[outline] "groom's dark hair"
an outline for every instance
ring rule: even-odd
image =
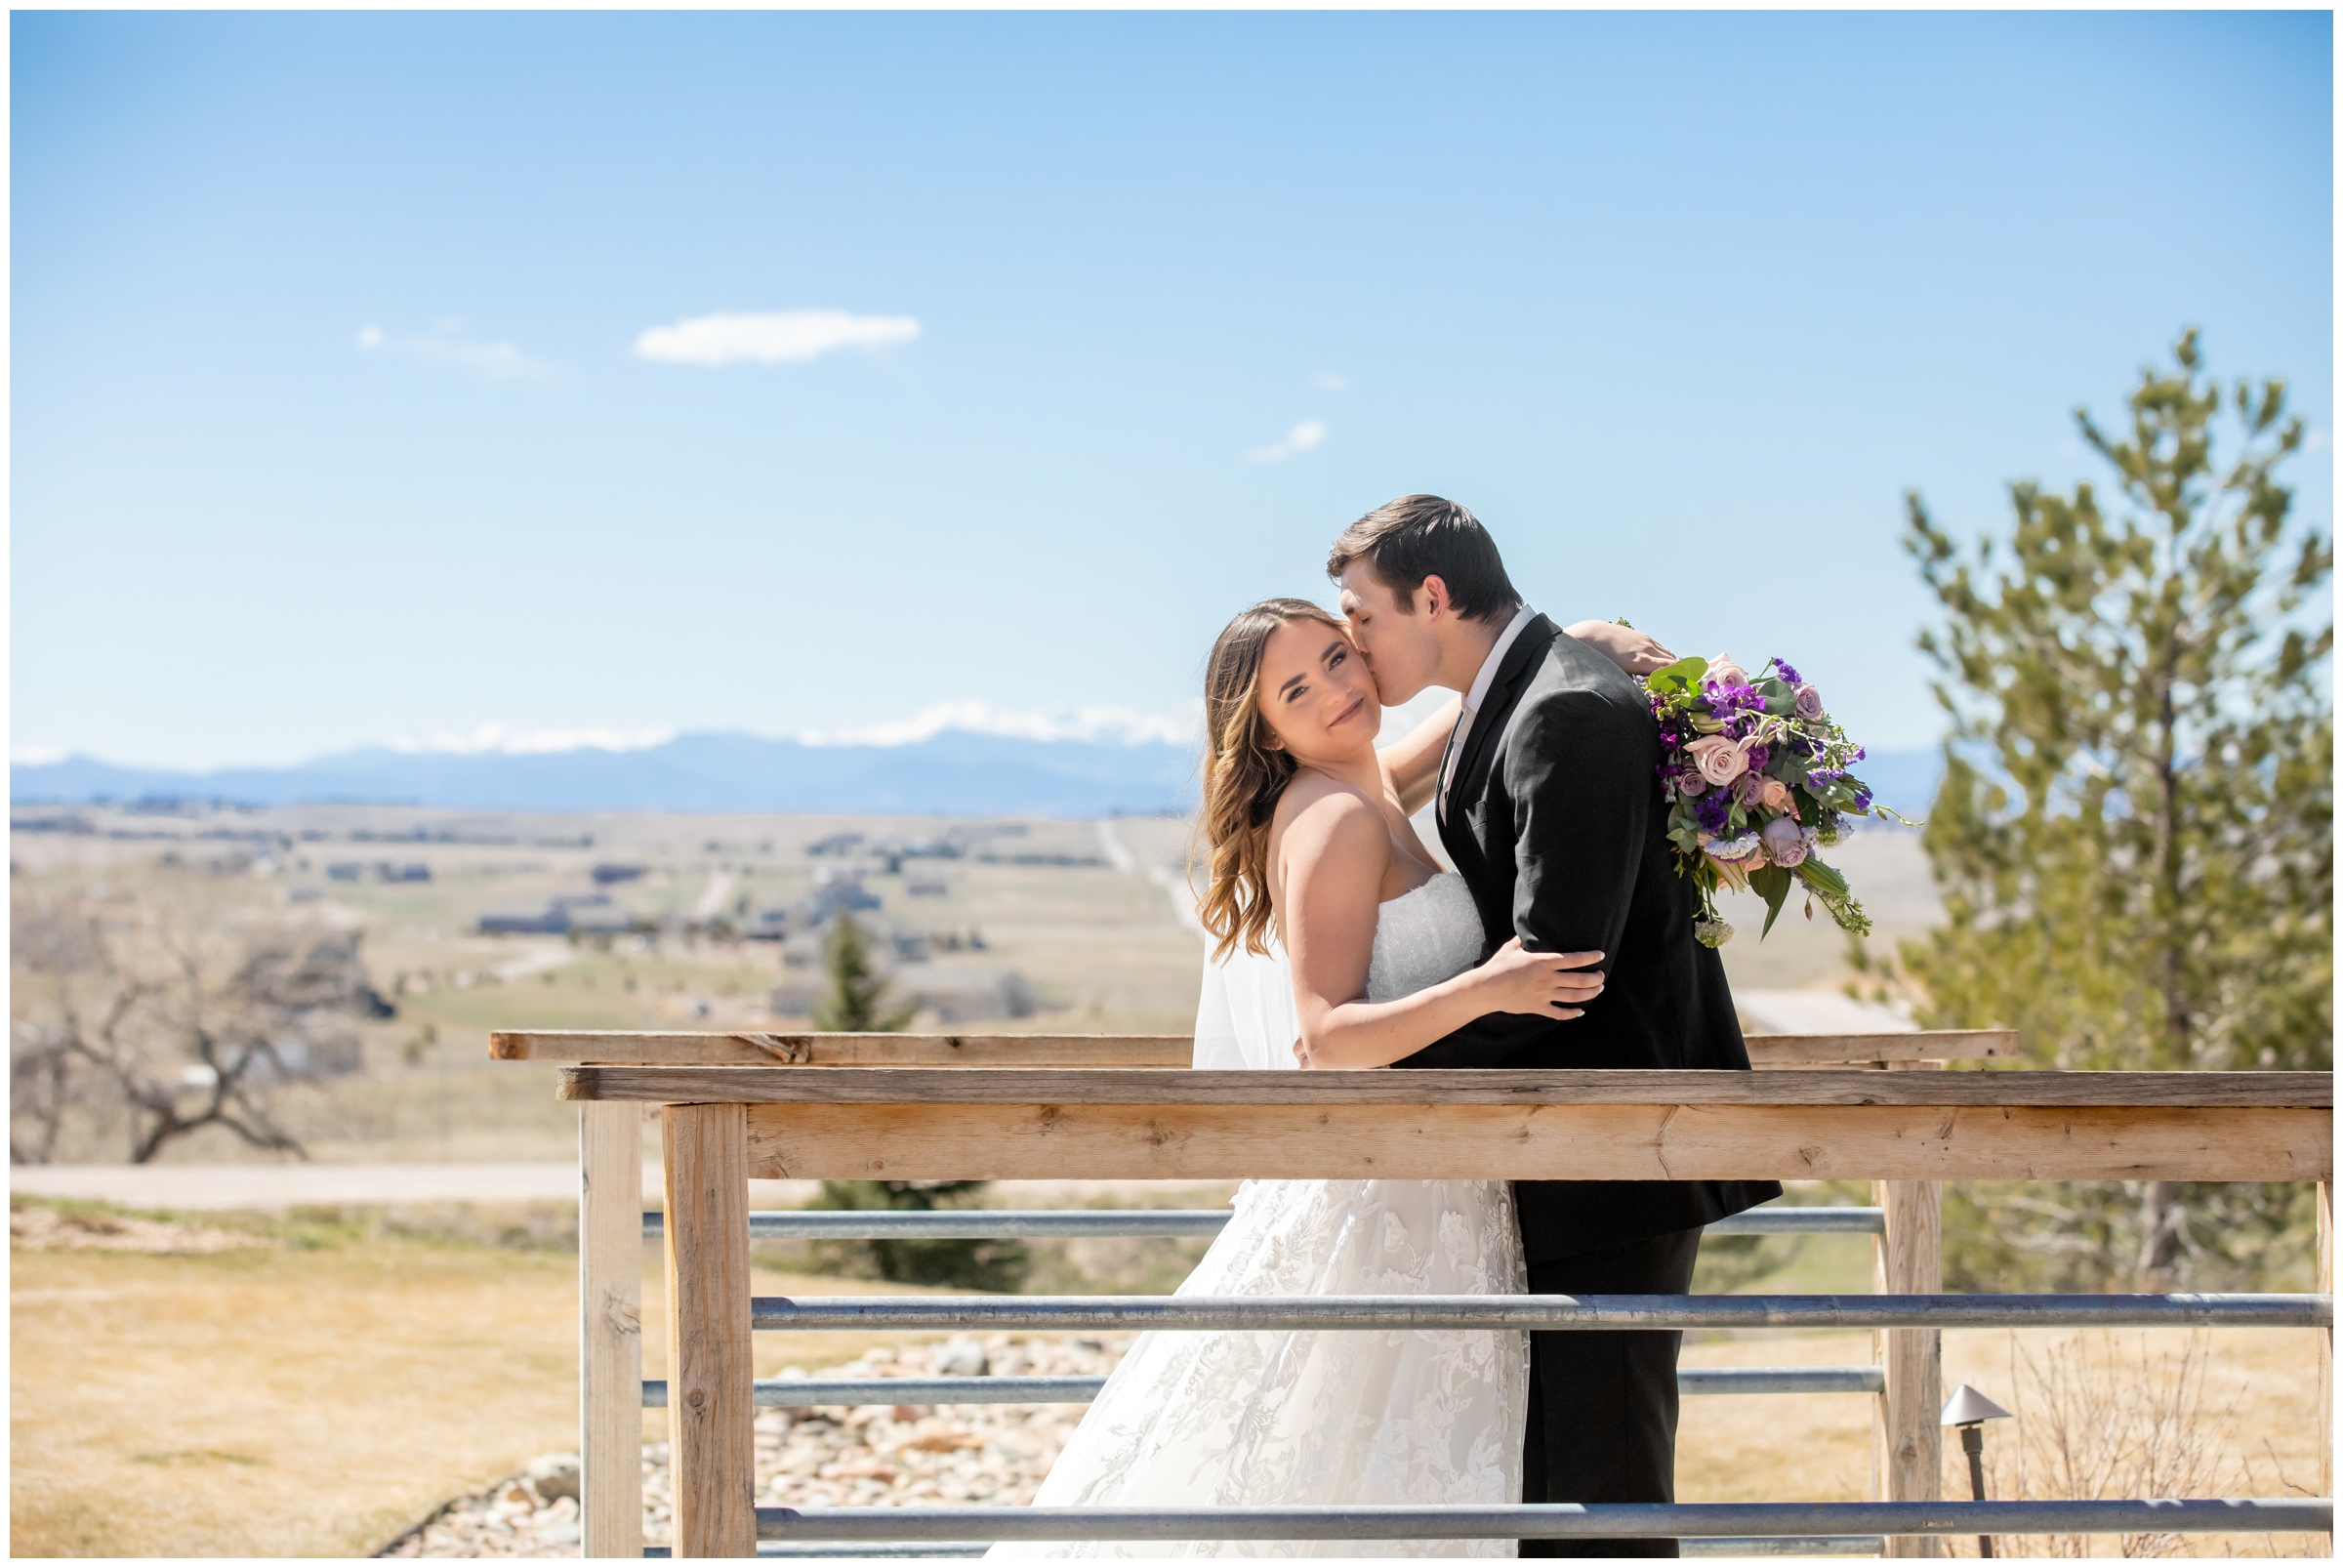
[[[1413,494],[1388,502],[1350,524],[1334,543],[1327,564],[1328,577],[1337,580],[1352,563],[1366,558],[1375,576],[1396,595],[1403,612],[1413,614],[1415,594],[1428,576],[1442,577],[1455,612],[1465,619],[1484,619],[1514,610],[1522,601],[1507,575],[1494,539],[1466,508],[1433,494]]]

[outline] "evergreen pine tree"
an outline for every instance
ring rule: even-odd
[[[830,995],[812,1010],[811,1020],[818,1030],[837,1032],[896,1032],[902,1030],[917,1012],[916,1003],[893,1011],[885,1009],[889,980],[871,966],[867,936],[850,913],[842,907],[837,910],[824,955],[831,987]]]
[[[885,1280],[999,1291],[1015,1291],[1031,1266],[1025,1247],[1011,1240],[884,1239],[843,1245]],[[898,1032],[916,1015],[917,1003],[890,1010],[887,1005],[888,980],[872,968],[867,935],[849,912],[839,908],[825,953],[831,992],[812,1011],[814,1025],[823,1031]],[[914,1212],[970,1206],[986,1184],[980,1181],[824,1180],[815,1209]]]
[[[2179,339],[2173,369],[2144,371],[2120,434],[2076,412],[2082,440],[2114,469],[2113,509],[2087,481],[2067,496],[2014,483],[2012,530],[1964,554],[1911,494],[1906,542],[1946,619],[1919,642],[1943,673],[1934,692],[1951,719],[1943,781],[1923,839],[1948,918],[1927,939],[1903,944],[1903,965],[1925,990],[1930,1027],[2015,1026],[2035,1065],[2068,1068],[2326,1068],[2331,1064],[2332,887],[2332,617],[2311,599],[2332,571],[2332,537],[2290,521],[2292,495],[2275,470],[2303,445],[2303,421],[2285,411],[2283,382],[2223,386],[2206,377],[2194,329]],[[2012,1247],[2047,1256],[2060,1230],[2071,1270],[2131,1266],[2142,1288],[2166,1288],[2188,1259],[2244,1260],[2286,1222],[2286,1189],[2155,1182],[2134,1184],[2119,1205],[2106,1188],[2065,1190],[1991,1217],[2001,1262],[1980,1255],[1972,1269],[2008,1277]]]

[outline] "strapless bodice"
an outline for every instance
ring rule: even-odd
[[[1476,905],[1461,875],[1440,873],[1420,887],[1380,905],[1371,955],[1367,999],[1376,1003],[1399,999],[1463,972],[1481,962],[1485,937]]]

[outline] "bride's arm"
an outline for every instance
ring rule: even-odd
[[[1528,1012],[1564,1020],[1580,1016],[1580,1005],[1600,992],[1602,975],[1582,970],[1602,955],[1525,953],[1516,938],[1481,967],[1403,998],[1376,1004],[1364,1000],[1379,905],[1380,881],[1391,854],[1388,830],[1378,809],[1348,792],[1329,795],[1303,807],[1286,828],[1282,848],[1285,898],[1284,921],[1301,1036],[1295,1052],[1305,1068],[1375,1068],[1397,1062],[1489,1012]]]
[[[1436,788],[1439,766],[1450,735],[1460,712],[1460,699],[1454,697],[1403,738],[1377,754],[1405,814],[1414,815],[1429,803]]]

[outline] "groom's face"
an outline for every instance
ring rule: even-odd
[[[1375,575],[1371,562],[1363,558],[1353,561],[1340,576],[1339,607],[1349,622],[1353,640],[1369,662],[1381,705],[1389,708],[1407,702],[1425,688],[1439,665],[1442,650],[1426,616],[1418,613],[1418,595],[1410,594],[1405,599]]]

